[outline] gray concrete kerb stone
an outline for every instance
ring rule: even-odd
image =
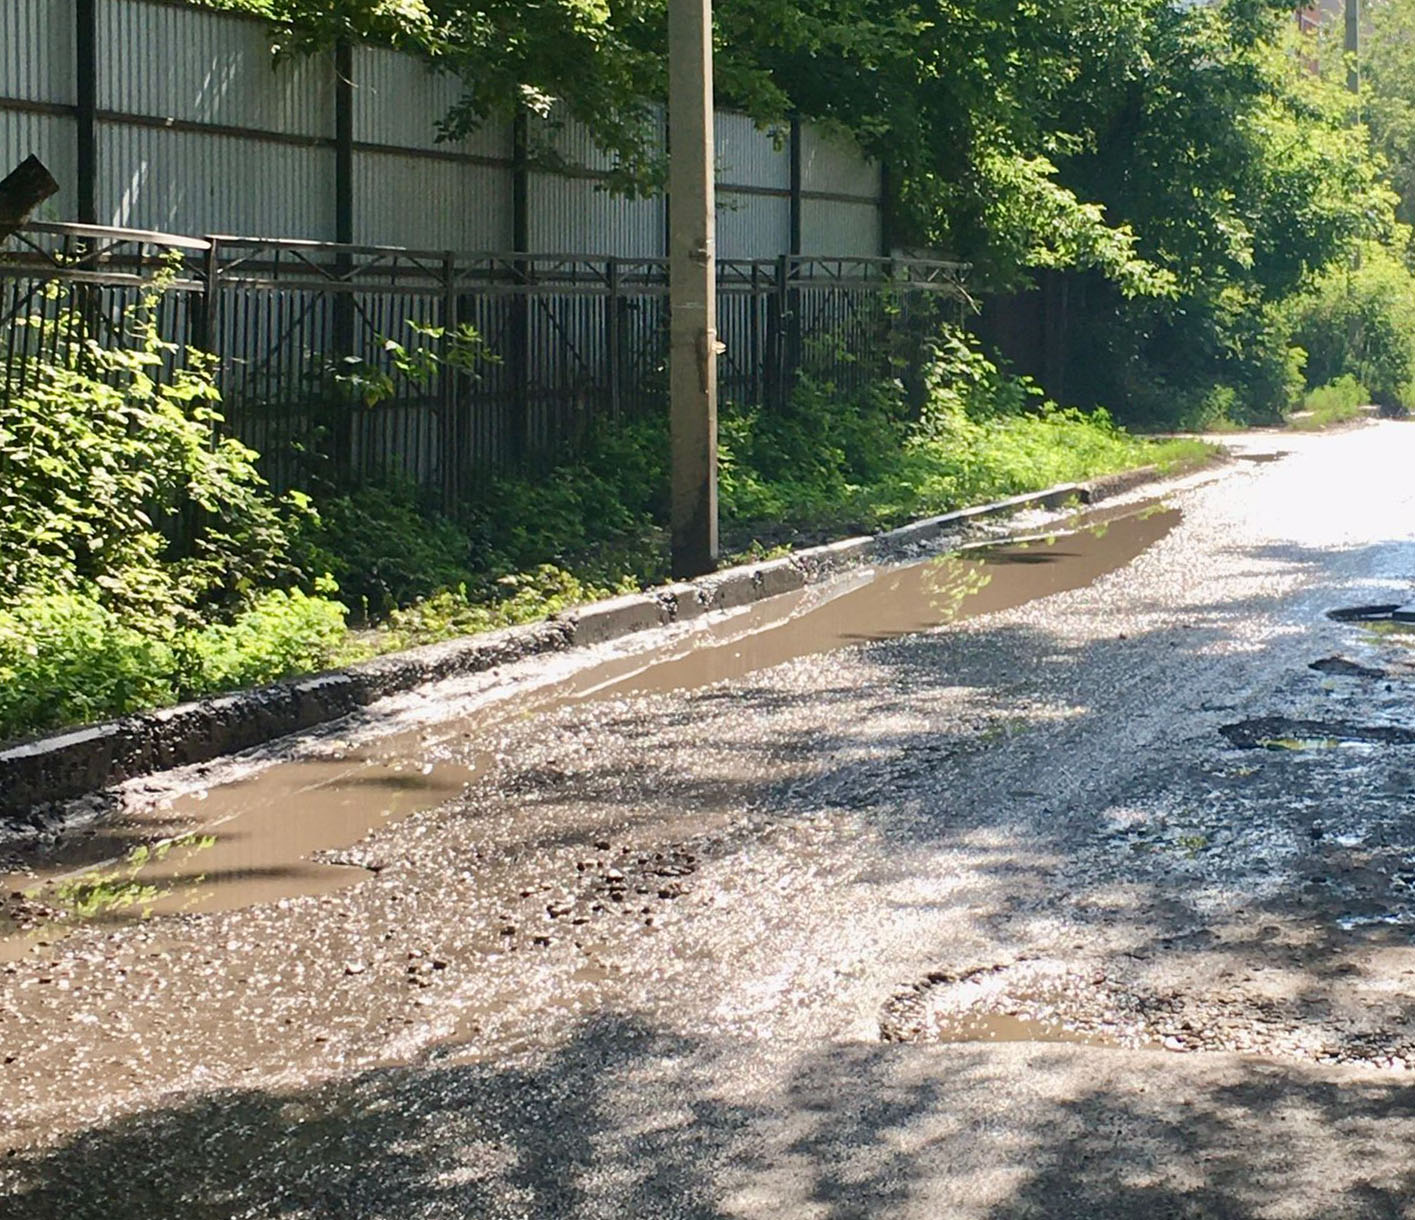
[[[601,643],[667,623],[672,618],[663,602],[652,593],[626,595],[595,603],[556,616],[570,626],[574,645],[579,646]]]

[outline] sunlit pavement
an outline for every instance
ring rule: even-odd
[[[1415,744],[1415,639],[1390,621],[1333,622],[1329,610],[1415,601],[1415,424],[1377,423],[1330,435],[1241,437],[1250,459],[1165,489],[1161,503],[1082,522],[1083,532],[855,583],[758,632],[671,660],[651,653],[568,695],[439,728],[434,706],[394,748],[326,741],[317,760],[269,772],[245,790],[266,803],[244,821],[230,790],[168,811],[172,833],[199,831],[157,861],[108,867],[101,883],[54,882],[13,912],[0,993],[7,1156],[0,1159],[0,1214],[22,1216],[1363,1217],[1415,1215]],[[120,825],[89,836],[91,859],[131,845]],[[993,612],[912,634],[894,633],[995,606]]]

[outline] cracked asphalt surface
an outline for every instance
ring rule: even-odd
[[[1084,585],[930,631],[875,640],[870,621],[837,622],[838,646],[753,670],[751,636],[723,682],[674,687],[693,662],[606,684],[592,696],[510,704],[458,731],[425,700],[396,789],[416,791],[426,765],[433,806],[388,819],[300,867],[253,863],[260,901],[137,918],[141,904],[49,924],[43,897],[15,899],[0,986],[0,1216],[47,1217],[1415,1217],[1415,745],[1415,638],[1392,623],[1333,622],[1333,608],[1415,602],[1415,425],[1381,421],[1333,434],[1244,436],[1235,449],[1282,453],[1162,487],[1163,505],[1103,528],[1123,563]],[[991,559],[993,588],[1081,563],[1074,537]],[[300,819],[305,789],[277,786],[282,817]],[[959,586],[950,578],[906,586],[948,603]],[[182,894],[211,883],[195,849]],[[438,778],[450,767],[471,778],[450,801]],[[345,746],[327,739],[306,748],[327,759]]]

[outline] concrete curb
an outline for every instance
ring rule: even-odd
[[[1158,475],[1154,467],[1086,485],[1072,483],[926,519],[877,535],[855,537],[793,553],[786,557],[725,570],[693,582],[678,583],[581,607],[545,621],[390,654],[339,670],[294,679],[50,735],[0,749],[0,827],[15,829],[40,824],[34,807],[68,800],[140,775],[201,762],[263,744],[355,712],[381,698],[450,677],[482,672],[520,659],[601,643],[672,622],[688,621],[710,610],[733,608],[803,588],[853,564],[896,554],[902,546],[930,541],[952,528],[1030,508],[1054,508],[1116,494]]]

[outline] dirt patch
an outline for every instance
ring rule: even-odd
[[[1293,989],[1272,993],[1217,987],[1209,991],[1160,986],[1097,964],[1027,960],[935,973],[897,993],[885,1004],[880,1023],[881,1040],[911,1042],[1016,1041],[1066,1043],[1184,1052],[1239,1052],[1328,1063],[1355,1063],[1405,1071],[1415,1065],[1415,1036],[1405,1011],[1377,1014],[1382,1023],[1360,1025],[1333,1015],[1323,998]]]

